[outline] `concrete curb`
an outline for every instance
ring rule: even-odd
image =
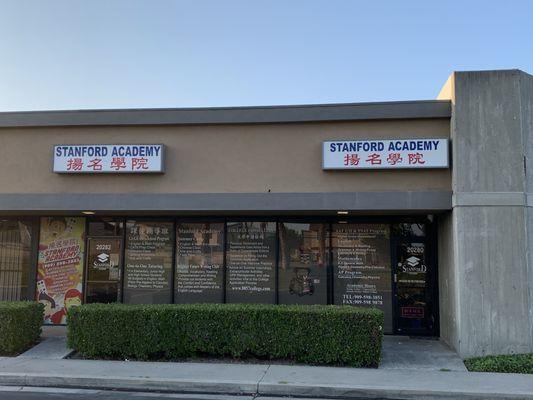
[[[228,394],[242,395],[247,394],[257,394],[257,382],[240,382],[194,381],[163,379],[155,379],[135,377],[115,377],[85,376],[67,375],[57,376],[41,374],[26,374],[22,375],[18,374],[2,373],[0,376],[0,385],[7,386],[57,387],[64,388],[80,388],[106,390],[114,390],[156,392],[195,393]]]
[[[251,381],[222,381],[159,379],[136,377],[112,377],[68,375],[32,374],[0,373],[0,385],[11,386],[76,388],[152,392],[161,392],[207,394],[258,395],[264,397],[292,397],[345,399],[350,398],[411,399],[455,399],[459,398],[472,400],[501,399],[533,399],[533,391],[508,393],[500,393],[492,391],[489,387],[484,390],[456,390],[452,388],[448,390],[414,389],[383,387],[362,384],[342,385],[336,384],[328,385],[320,384],[314,385],[285,382],[276,384]]]
[[[512,394],[504,393],[470,392],[450,390],[450,391],[433,390],[401,389],[396,390],[384,388],[380,388],[361,385],[360,386],[332,387],[325,386],[275,385],[260,385],[259,390],[257,394],[261,396],[284,397],[319,398],[346,399],[360,398],[369,399],[377,398],[375,399],[430,400],[452,399],[485,400],[496,400],[517,399],[526,400],[533,399],[533,393],[516,393]]]

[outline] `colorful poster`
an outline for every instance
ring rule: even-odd
[[[45,324],[66,324],[66,312],[71,307],[80,305],[82,301],[85,219],[73,217],[47,217],[41,219],[37,281],[37,298],[45,307],[45,315],[44,320]]]

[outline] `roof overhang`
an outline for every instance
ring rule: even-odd
[[[144,109],[119,109],[7,112],[0,112],[0,128],[15,127],[100,126],[170,125],[226,124],[299,123],[303,122],[412,119],[451,118],[451,103],[447,100],[425,100],[415,101],[305,105],[250,107],[192,108]]]

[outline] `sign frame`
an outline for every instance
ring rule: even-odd
[[[429,169],[446,169],[450,168],[450,138],[426,138],[420,138],[374,139],[376,138],[370,139],[335,139],[322,141],[322,170],[327,171],[334,170],[332,171],[349,170],[406,170]],[[425,165],[421,164],[411,165],[407,164],[399,165],[372,165],[368,166],[364,165],[350,166],[326,166],[326,154],[330,154],[325,148],[331,143],[343,143],[366,142],[373,143],[382,142],[389,143],[394,141],[437,141],[444,144],[446,157],[445,163],[437,165]],[[367,153],[367,150],[361,153]],[[345,152],[338,152],[346,154]]]
[[[78,143],[74,144],[55,144],[52,148],[52,172],[59,174],[113,174],[164,174],[166,171],[165,164],[166,166],[166,146],[162,143],[127,143],[95,144]],[[102,147],[125,146],[160,146],[161,150],[159,168],[156,170],[121,170],[83,171],[68,171],[56,169],[56,157],[55,155],[57,147],[64,147],[62,146],[69,147],[77,146],[80,147]]]

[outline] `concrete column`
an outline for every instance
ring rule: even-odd
[[[452,99],[452,117],[451,122],[453,210],[441,218],[439,244],[439,265],[441,328],[441,336],[464,357],[493,354],[533,352],[533,257],[527,248],[533,243],[533,193],[533,171],[529,165],[533,165],[533,77],[518,70],[501,71],[457,72],[452,75],[438,97]]]

